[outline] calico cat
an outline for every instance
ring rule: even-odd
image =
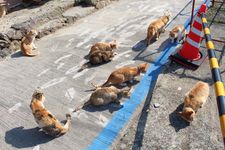
[[[147,69],[147,63],[142,63],[137,66],[133,67],[123,67],[116,70],[112,72],[105,83],[100,86],[92,84],[96,87],[96,88],[105,86],[109,86],[110,84],[117,85],[121,84],[125,82],[133,80],[136,76],[140,75],[140,73],[145,73]]]
[[[160,35],[160,33],[164,33],[165,31],[164,26],[165,28],[165,25],[169,22],[170,18],[170,14],[168,14],[170,13],[166,14],[158,19],[152,22],[149,26],[147,30],[147,36],[146,41],[148,46],[149,45],[152,39],[155,38],[155,40],[158,40]]]
[[[23,54],[23,55],[28,56],[35,56],[39,54],[40,53],[36,51],[34,54],[33,49],[36,49],[37,48],[34,44],[35,37],[37,36],[37,31],[34,29],[31,30],[22,38],[21,43],[21,50]]]
[[[43,94],[40,90],[35,90],[32,96],[32,98],[30,106],[31,109],[36,122],[39,126],[45,133],[54,137],[57,137],[64,134],[68,131],[71,124],[71,116],[68,114],[66,114],[66,118],[67,120],[64,126],[57,120],[55,116],[51,114],[51,112],[46,109],[43,104],[45,99],[44,95]]]
[[[7,11],[6,6],[5,5],[1,5],[0,3],[0,18],[5,16]]]
[[[111,61],[116,54],[114,51],[114,49],[117,49],[117,45],[116,40],[112,40],[114,41],[107,43],[103,42],[99,42],[95,44],[92,46],[90,51],[88,55],[89,62],[86,63],[82,65],[80,70],[77,72],[79,72],[87,68],[92,66],[93,65],[101,64],[107,62]]]
[[[182,41],[183,40],[184,42],[186,33],[184,26],[182,25],[178,25],[174,27],[169,33],[169,38],[171,39],[171,43],[178,42]]]
[[[191,90],[185,94],[184,102],[184,106],[182,112],[178,112],[178,115],[184,119],[185,120],[189,122],[193,121],[194,118],[198,109],[202,107],[205,103],[209,95],[209,85],[207,83],[200,81],[198,82],[197,82]]]
[[[127,88],[119,89],[114,86],[109,86],[111,87],[99,87],[91,94],[90,99],[79,107],[74,110],[73,112],[75,112],[81,109],[85,106],[90,105],[90,104],[96,106],[106,105],[112,102],[114,102],[118,104],[120,104],[120,102],[119,100],[123,97],[129,97],[130,95],[130,88]]]

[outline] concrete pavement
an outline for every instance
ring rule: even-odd
[[[0,109],[0,113],[1,117],[0,122],[0,144],[3,149],[41,149],[45,150],[52,149],[86,149],[100,132],[108,123],[114,114],[110,111],[124,109],[114,105],[97,108],[91,108],[87,110],[82,110],[72,115],[72,128],[67,134],[56,139],[52,139],[37,131],[37,126],[31,113],[29,106],[32,93],[37,86],[43,87],[46,98],[45,106],[60,120],[65,120],[65,114],[72,111],[74,107],[79,105],[89,98],[90,91],[86,91],[91,89],[90,82],[99,84],[104,82],[113,69],[128,65],[134,65],[144,61],[151,63],[155,60],[166,47],[168,43],[168,31],[161,36],[159,40],[146,48],[142,40],[146,38],[146,32],[149,22],[162,15],[165,10],[170,9],[173,18],[188,2],[184,1],[180,2],[175,0],[168,1],[146,0],[122,0],[78,21],[72,26],[62,29],[51,35],[45,37],[37,42],[38,49],[41,53],[39,57],[30,58],[21,56],[20,53],[16,53],[0,63]],[[87,69],[80,73],[77,72],[80,65],[87,61],[83,58],[88,54],[91,44],[100,41],[109,41],[115,38],[119,43],[118,54],[112,62],[93,68]],[[188,5],[168,27],[169,31],[175,24],[183,24],[190,14],[190,5]]]
[[[175,64],[167,64],[160,75],[151,98],[148,101],[143,109],[140,117],[132,126],[121,140],[116,149],[121,149],[126,150],[130,149],[137,150],[141,149],[146,150],[166,149],[171,150],[175,149],[178,150],[197,150],[195,149],[219,150],[223,150],[223,140],[221,132],[217,105],[211,73],[208,60],[206,59],[199,69],[195,71],[188,70]],[[182,110],[182,105],[184,98],[184,94],[198,81],[203,81],[209,83],[210,87],[210,95],[204,107],[198,111],[195,119],[191,124],[187,124],[183,119],[179,118],[176,114],[177,112]],[[212,22],[208,19],[208,23],[213,25],[209,28],[213,38],[224,40],[224,24],[218,24],[218,22]],[[214,42],[215,47],[217,50],[216,55],[220,62],[220,68],[222,80],[225,81],[225,74],[224,59],[219,51],[224,51],[225,45],[222,43]],[[217,9],[220,4],[214,7],[209,10],[208,9],[207,18],[214,18]],[[216,15],[215,20],[224,20],[222,8]],[[201,47],[201,51],[206,51],[204,40]],[[160,106],[157,109],[155,106],[156,104]]]

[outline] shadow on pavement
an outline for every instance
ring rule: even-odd
[[[182,129],[185,128],[191,124],[188,123],[176,114],[181,111],[182,111],[183,107],[183,103],[179,105],[174,112],[172,112],[169,116],[170,125],[174,127],[176,132],[180,132],[178,131]]]
[[[113,102],[107,105],[101,106],[94,106],[90,105],[88,106],[84,106],[82,109],[89,112],[99,112],[107,110],[109,110],[110,113],[114,113],[112,112],[117,111],[122,108],[123,108],[123,105],[114,103]]]
[[[24,56],[21,51],[19,51],[11,55],[11,58],[15,58],[24,57]]]
[[[36,127],[37,128],[24,129],[24,127],[20,126],[22,127],[17,127],[10,130],[6,132],[5,137],[5,139],[6,143],[12,145],[13,147],[20,148],[24,148],[33,147],[40,144],[46,143],[54,139],[54,138],[47,135],[41,131],[40,132],[40,128]]]
[[[140,51],[134,58],[133,60],[142,60],[147,61],[147,60],[148,57],[158,53],[162,52],[170,42],[170,39],[165,39],[167,40],[163,41],[161,45],[156,49],[154,50],[157,50],[148,54],[146,54],[142,56],[141,56],[145,51],[147,47],[145,48],[143,48],[143,42],[141,41],[134,46],[133,47],[132,49],[135,51]],[[148,61],[150,63],[155,63],[152,61]],[[135,50],[134,48],[135,46]],[[146,43],[145,44],[146,46]]]
[[[187,74],[186,71],[190,71],[189,69],[185,68],[182,66],[175,63],[171,63],[169,66],[169,69],[164,72],[163,74],[165,74],[169,73],[174,75],[180,78],[189,78],[197,81],[201,81],[206,82],[210,85],[212,85],[213,84],[211,76],[207,77],[204,78],[195,76],[195,74],[191,75]],[[182,69],[182,72],[180,73],[175,71],[179,69]]]
[[[151,99],[152,95],[152,93],[154,89],[158,76],[161,69],[162,68],[159,68],[153,71],[149,74],[147,75],[152,77],[151,82],[151,87],[149,89],[147,97],[144,103],[144,106],[142,110],[140,118],[138,120],[137,131],[135,135],[135,139],[134,140],[132,149],[135,150],[138,148],[136,147],[141,147],[142,145],[143,140],[144,136],[144,133],[145,129],[148,116],[148,113],[146,111],[150,106]],[[157,75],[154,75],[155,74]]]

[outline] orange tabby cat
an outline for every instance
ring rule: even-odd
[[[136,76],[140,75],[140,73],[145,73],[147,69],[147,63],[142,63],[137,66],[133,67],[123,67],[116,70],[112,72],[106,82],[100,86],[95,85],[95,87],[109,86],[110,84],[117,85],[118,85],[125,82],[133,80]]]
[[[117,44],[116,40],[114,40],[108,43],[106,42],[98,42],[94,44],[91,48],[90,53],[89,51],[89,56],[96,51],[114,51],[112,50],[117,49]]]
[[[99,42],[95,44],[92,46],[90,51],[88,55],[89,62],[86,63],[82,65],[80,70],[77,72],[79,72],[87,68],[92,66],[93,65],[101,64],[107,62],[111,61],[116,54],[114,50],[115,49],[117,49],[117,45],[116,40],[112,40],[114,41],[108,43],[104,42]]]
[[[6,15],[7,9],[6,11],[6,6],[1,4],[0,5],[0,18]]]
[[[180,42],[182,39],[184,42],[186,33],[184,26],[182,25],[178,25],[174,27],[169,33],[169,38],[171,39],[171,43],[178,42]]]
[[[147,32],[147,36],[146,41],[147,41],[147,45],[149,45],[153,37],[154,38],[156,39],[154,40],[158,40],[161,32],[165,32],[165,28],[164,30],[165,25],[169,22],[170,18],[170,14],[166,15],[165,13],[165,15],[154,21],[149,25]]]
[[[178,112],[178,115],[182,117],[184,119],[189,122],[193,121],[195,115],[199,108],[201,108],[205,103],[209,95],[209,87],[207,83],[199,81],[194,86],[190,91],[186,93],[184,101],[184,105],[183,110],[182,112]]]
[[[72,112],[75,112],[81,109],[85,106],[90,105],[90,104],[96,106],[106,105],[112,102],[119,104],[120,102],[119,100],[123,97],[129,97],[130,95],[130,88],[127,88],[119,89],[114,86],[109,86],[111,87],[98,87],[91,95],[89,100],[79,107]]]
[[[34,29],[33,29],[31,30],[27,33],[28,34],[24,36],[21,41],[21,49],[22,53],[26,56],[35,56],[39,54],[40,53],[36,51],[34,54],[33,49],[36,49],[37,48],[34,44],[35,37],[37,36],[37,31]]]
[[[43,104],[45,98],[43,94],[40,90],[36,90],[33,94],[30,106],[31,109],[36,122],[39,126],[45,133],[54,137],[56,137],[66,133],[69,129],[71,122],[71,117],[68,113],[66,116],[67,120],[64,126],[57,120],[55,116],[51,114],[51,112],[46,109]]]

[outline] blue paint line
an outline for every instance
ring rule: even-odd
[[[131,99],[127,99],[123,105],[124,107],[115,113],[110,121],[106,126],[93,141],[87,148],[87,150],[105,150],[109,149],[113,142],[116,138],[121,129],[127,124],[130,119],[135,111],[142,103],[146,98],[147,95],[149,91],[153,89],[156,83],[158,77],[161,72],[162,67],[168,62],[168,57],[175,51],[178,44],[173,44],[169,43],[168,45],[160,55],[149,68],[144,76],[140,82],[135,89],[130,98]],[[190,18],[184,23],[184,27],[187,29],[189,26]],[[196,13],[198,11],[195,11],[195,15]],[[204,4],[206,0],[203,2]],[[196,9],[199,10],[199,8]]]

